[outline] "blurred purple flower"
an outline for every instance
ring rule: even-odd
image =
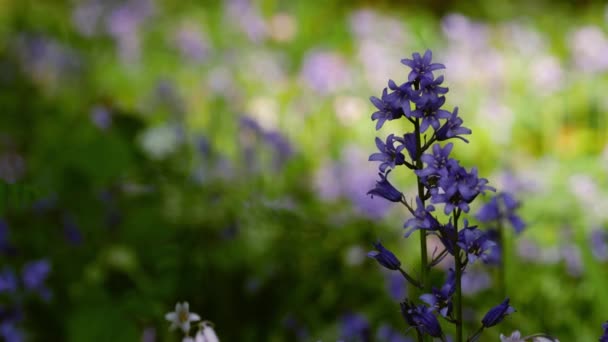
[[[5,267],[0,273],[0,293],[7,292],[13,293],[17,291],[18,285],[17,278],[13,270]]]
[[[407,283],[404,278],[400,273],[394,272],[387,272],[386,277],[386,287],[390,297],[396,301],[402,301],[407,295]]]
[[[371,335],[370,326],[368,320],[364,316],[360,314],[349,313],[342,316],[341,321],[341,337],[347,339],[354,339],[359,340],[363,342],[371,342]]]
[[[491,284],[491,280],[489,274],[481,270],[473,268],[469,268],[468,271],[463,274],[462,279],[462,293],[469,296],[477,293],[489,288]]]
[[[46,300],[49,300],[51,295],[50,290],[46,287],[45,282],[51,270],[51,266],[48,260],[44,259],[36,261],[30,262],[25,265],[22,272],[22,278],[25,289],[36,293]]]
[[[590,239],[591,251],[596,260],[603,262],[608,261],[608,232],[598,228],[593,230],[590,235]]]
[[[193,23],[186,23],[181,26],[175,34],[174,38],[175,44],[180,52],[180,53],[185,60],[197,63],[203,62],[209,55],[210,51],[209,41],[200,29]]]
[[[26,162],[24,158],[19,154],[11,151],[8,151],[0,154],[0,179],[5,181],[6,183],[13,184],[17,182],[25,176],[26,170]]]
[[[105,131],[105,130],[109,129],[112,123],[112,117],[110,112],[105,106],[97,105],[92,108],[90,113],[92,122],[100,129]]]
[[[584,270],[584,266],[581,252],[578,246],[574,244],[569,243],[561,247],[560,252],[561,257],[565,264],[566,268],[568,274],[574,277],[578,277],[582,276]]]
[[[227,6],[226,13],[228,17],[227,22],[236,23],[242,32],[246,34],[248,38],[251,42],[258,43],[262,42],[268,35],[266,24],[263,18],[257,8],[256,9],[250,0],[229,0],[225,2]]]
[[[321,95],[329,95],[349,86],[350,84],[350,74],[348,66],[343,57],[334,52],[320,51],[314,51],[307,54],[304,58],[301,71],[301,77],[306,85]]]
[[[63,217],[63,221],[64,235],[65,239],[72,245],[78,245],[82,244],[84,238],[80,230],[73,217],[66,213]]]

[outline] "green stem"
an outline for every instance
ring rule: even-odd
[[[454,296],[455,302],[456,328],[456,342],[463,342],[463,330],[462,307],[462,288],[461,284],[462,274],[462,260],[460,256],[461,251],[459,246],[455,243],[455,251],[454,255],[455,261],[455,280],[456,288]],[[454,211],[454,226],[456,234],[456,240],[458,235],[458,221],[460,214],[460,209]]]
[[[421,265],[420,281],[423,290],[430,291],[428,280],[428,261],[426,237],[426,230],[420,228],[420,243]],[[414,126],[416,141],[416,156],[415,165],[418,170],[422,169],[423,164],[421,158],[422,152],[421,148],[422,148],[420,133],[420,121],[417,117],[414,122]],[[421,181],[420,177],[417,177],[418,193],[418,197],[420,198],[423,207],[425,206],[424,191],[424,186]]]
[[[498,243],[500,250],[499,271],[498,269],[499,275],[499,286],[500,298],[505,298],[507,293],[506,286],[506,243],[505,233],[502,220],[500,218],[497,220],[498,234]]]

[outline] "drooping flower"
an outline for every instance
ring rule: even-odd
[[[404,114],[401,107],[393,107],[391,100],[388,96],[387,90],[385,87],[382,94],[381,99],[373,96],[369,99],[379,111],[374,112],[371,117],[372,121],[378,120],[376,124],[376,130],[379,130],[383,125],[386,120],[393,120],[398,119]]]
[[[373,198],[374,195],[379,196],[393,202],[399,202],[402,200],[403,194],[396,189],[388,180],[387,178],[391,170],[389,170],[385,174],[379,173],[380,181],[376,181],[375,188],[368,191],[367,194]]]
[[[443,334],[441,327],[431,308],[424,305],[415,306],[411,301],[407,300],[400,304],[401,306],[401,312],[407,324],[416,329],[423,334],[427,334],[433,337],[441,337]]]
[[[173,330],[179,328],[186,334],[189,332],[191,326],[191,322],[199,321],[201,319],[199,315],[195,313],[191,313],[189,310],[189,303],[187,302],[180,303],[178,302],[175,307],[175,311],[166,314],[165,316],[166,320],[170,321],[171,323],[170,329]]]
[[[465,219],[465,227],[458,232],[458,244],[462,250],[467,253],[469,263],[474,263],[478,258],[484,260],[487,258],[491,248],[495,246],[495,242],[490,241],[486,233],[474,227],[468,227],[466,226],[468,222]]]
[[[430,213],[435,210],[434,206],[430,205],[424,207],[420,198],[416,196],[417,207],[414,212],[414,217],[405,222],[404,227],[407,229],[405,233],[405,237],[409,237],[413,232],[420,229],[431,230],[436,230],[440,228],[440,225],[436,218],[432,215]]]
[[[509,306],[509,298],[506,298],[502,303],[494,307],[488,311],[482,320],[482,323],[485,328],[489,328],[498,324],[508,315],[516,311],[510,304]]]
[[[403,112],[404,116],[410,117],[411,111],[410,104],[410,100],[417,98],[418,94],[418,91],[412,89],[412,82],[406,82],[399,86],[392,80],[389,80],[388,87],[393,91],[386,96],[386,101],[389,102],[392,108],[400,108]]]
[[[46,287],[45,282],[51,270],[51,266],[48,260],[43,259],[36,261],[30,262],[25,265],[22,272],[22,277],[24,286],[26,290],[30,291],[35,292],[43,298],[47,300],[49,299],[51,295],[50,290]]]
[[[440,314],[444,317],[448,317],[451,313],[452,309],[452,302],[451,298],[456,289],[455,278],[455,273],[453,269],[448,270],[448,276],[444,285],[440,289],[434,288],[432,289],[432,293],[428,294],[424,294],[419,298],[426,303],[432,308],[438,310]]]
[[[343,338],[348,339],[361,339],[364,341],[370,340],[371,336],[370,326],[368,321],[362,314],[349,313],[342,316],[341,323],[341,334]]]
[[[415,99],[415,103],[420,106],[423,106],[430,101],[436,101],[439,97],[439,96],[448,92],[448,88],[439,86],[443,83],[444,77],[440,76],[433,80],[430,80],[426,78],[423,78],[420,83],[420,96]]]
[[[606,321],[602,326],[602,327],[604,331],[602,336],[600,337],[599,342],[608,342],[608,321]]]
[[[213,327],[209,322],[205,321],[199,324],[199,330],[197,333],[195,337],[194,342],[219,342],[219,339],[213,328]]]
[[[390,134],[384,143],[380,138],[376,137],[375,142],[377,147],[380,152],[370,155],[369,161],[378,161],[382,162],[379,167],[380,172],[385,172],[387,168],[394,168],[398,165],[403,165],[405,161],[405,157],[401,151],[406,147],[403,143],[399,146],[395,147],[395,142],[400,141],[400,139],[395,137],[394,134]]]
[[[451,115],[441,127],[435,132],[436,138],[438,141],[442,141],[447,140],[453,138],[457,138],[462,140],[468,144],[468,140],[459,135],[465,135],[471,134],[472,131],[468,128],[462,126],[463,122],[462,118],[458,117],[458,107],[455,107]]]
[[[369,251],[368,256],[376,259],[379,264],[390,270],[398,270],[402,264],[399,260],[391,251],[387,249],[379,242],[374,243],[375,251]]]
[[[432,126],[435,131],[439,130],[440,126],[440,123],[439,119],[448,119],[452,114],[448,111],[441,108],[445,102],[445,97],[441,96],[441,97],[434,99],[429,99],[422,105],[417,106],[415,110],[411,112],[410,116],[416,118],[422,119],[420,126],[420,133],[425,133],[429,126]]]
[[[419,53],[415,53],[412,55],[413,59],[402,59],[401,63],[411,68],[412,70],[408,76],[408,81],[412,82],[424,80],[432,81],[434,77],[432,71],[446,68],[445,65],[438,63],[431,63],[432,58],[432,54],[431,50],[426,50],[424,55],[422,58]]]
[[[480,208],[476,216],[477,219],[481,222],[488,222],[500,220],[507,220],[512,226],[516,233],[520,233],[526,226],[521,217],[517,215],[516,210],[520,207],[520,203],[516,200],[512,194],[506,192],[502,192],[493,197],[490,201]]]

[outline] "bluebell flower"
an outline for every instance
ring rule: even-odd
[[[405,147],[404,143],[396,147],[394,146],[396,141],[400,140],[393,135],[395,134],[390,134],[387,138],[385,144],[380,138],[376,137],[375,142],[377,147],[380,152],[370,155],[368,161],[381,161],[379,168],[380,172],[385,172],[387,168],[394,168],[398,165],[403,165],[405,162],[405,156],[401,152]]]
[[[407,300],[401,303],[401,312],[407,324],[416,329],[423,334],[427,334],[433,337],[441,337],[443,334],[441,327],[431,308],[424,305],[415,306],[411,301]]]
[[[599,342],[608,342],[608,321],[603,324],[602,323],[602,327],[604,331],[602,336],[600,337]]]
[[[392,252],[387,249],[379,242],[374,243],[375,251],[369,251],[368,256],[376,259],[379,264],[386,268],[390,270],[397,270],[401,267],[401,263],[398,259]]]
[[[411,160],[416,160],[418,156],[416,137],[415,134],[411,133],[405,133],[402,142],[408,152],[409,156],[410,156]]]
[[[47,260],[43,259],[36,261],[30,262],[25,265],[22,274],[22,278],[24,286],[26,290],[31,291],[38,293],[41,297],[48,300],[50,297],[50,290],[46,287],[45,282],[51,270],[50,264]]]
[[[448,88],[439,86],[443,83],[444,77],[440,76],[433,80],[430,80],[426,78],[421,79],[420,84],[420,95],[416,98],[414,102],[419,106],[423,106],[427,103],[432,102],[438,99],[440,95],[448,93]]]
[[[371,341],[371,333],[369,323],[366,318],[362,315],[358,314],[349,313],[342,316],[341,323],[342,337],[347,339],[358,338],[362,339],[363,342]]]
[[[520,207],[520,203],[510,193],[502,192],[493,197],[490,201],[480,208],[476,216],[477,219],[481,222],[489,222],[501,220],[507,220],[512,226],[516,233],[520,233],[526,226],[521,217],[516,214],[516,210]]]
[[[73,245],[80,245],[84,239],[82,234],[79,228],[74,219],[71,215],[65,214],[63,220],[64,236],[69,243]]]
[[[6,268],[1,272],[0,273],[0,293],[7,292],[13,293],[17,291],[18,285],[17,278],[13,270],[8,268]]]
[[[456,207],[466,213],[470,210],[469,205],[479,194],[489,190],[494,192],[495,189],[487,185],[487,179],[477,177],[477,168],[472,168],[471,172],[467,172],[463,167],[456,165],[456,167],[447,168],[448,172],[447,176],[442,176],[439,180],[439,185],[443,191],[442,193],[437,192],[433,193],[431,199],[432,203],[445,203],[444,212],[448,216]]]
[[[438,141],[442,141],[447,140],[453,138],[457,138],[462,140],[468,144],[468,140],[459,135],[467,135],[472,133],[471,129],[464,127],[462,127],[463,121],[458,115],[458,107],[455,107],[453,112],[443,125],[437,130],[435,134]]]
[[[434,206],[430,205],[424,207],[420,198],[416,196],[417,207],[414,212],[414,216],[405,222],[404,228],[406,228],[405,237],[409,237],[413,232],[420,229],[431,230],[436,230],[440,228],[440,225],[436,218],[429,213],[435,210]]]
[[[396,189],[388,180],[387,178],[391,170],[389,170],[385,174],[379,173],[380,181],[376,181],[375,188],[368,191],[367,193],[373,197],[374,195],[379,196],[393,202],[399,202],[402,200],[403,194]]]
[[[410,100],[418,98],[418,91],[412,89],[412,82],[406,82],[399,86],[392,80],[389,80],[388,87],[393,91],[386,96],[386,101],[390,104],[392,108],[399,108],[403,111],[403,115],[410,118],[411,111],[410,104]]]
[[[386,287],[389,294],[391,298],[397,301],[400,301],[407,296],[407,291],[406,282],[404,278],[401,273],[395,272],[389,272],[386,276]]]
[[[21,330],[17,328],[13,322],[2,322],[0,325],[0,335],[3,339],[3,341],[8,342],[21,342],[25,340],[25,336]]]
[[[421,182],[430,190],[436,189],[437,184],[440,177],[446,177],[448,174],[448,169],[458,165],[456,161],[449,158],[449,156],[453,148],[453,143],[448,143],[442,147],[439,143],[432,146],[432,154],[425,153],[421,156],[421,160],[425,163],[425,167],[423,169],[414,171],[416,175],[421,178]]]
[[[426,52],[422,58],[419,53],[413,53],[413,59],[402,59],[401,63],[411,68],[412,70],[408,76],[408,81],[412,82],[424,80],[432,81],[434,77],[432,71],[446,68],[443,64],[437,63],[431,63],[432,58],[432,54],[431,50],[426,50]]]
[[[435,131],[439,130],[440,126],[439,119],[446,119],[450,118],[452,114],[448,111],[441,108],[445,102],[445,97],[441,96],[441,97],[434,99],[430,99],[422,105],[418,105],[416,109],[410,113],[410,117],[418,118],[422,119],[420,126],[420,132],[423,133],[427,130],[429,126],[432,126]]]
[[[374,112],[371,117],[372,121],[377,120],[376,126],[376,130],[379,130],[383,125],[386,120],[394,120],[399,118],[404,115],[403,110],[399,107],[395,108],[392,104],[391,100],[387,93],[386,87],[383,91],[381,99],[373,96],[369,99],[379,111]]]
[[[599,229],[595,229],[590,233],[590,238],[591,250],[593,255],[596,260],[604,262],[604,261],[608,261],[608,233],[603,230]]]
[[[444,285],[440,289],[434,288],[432,289],[432,293],[424,294],[419,298],[426,303],[432,308],[438,311],[443,317],[447,317],[451,315],[452,309],[452,302],[451,298],[454,293],[456,288],[455,277],[455,273],[453,269],[448,270],[448,276]]]
[[[495,242],[489,240],[486,233],[474,227],[467,227],[468,222],[465,219],[465,227],[458,232],[458,246],[467,253],[469,263],[472,263],[478,259],[486,260],[491,248],[495,246]]]
[[[466,272],[464,272],[461,279],[461,283],[462,293],[465,295],[473,295],[487,289],[491,286],[492,282],[489,274],[482,269],[468,268]]]
[[[516,311],[510,304],[509,306],[509,298],[506,298],[502,303],[494,307],[488,311],[482,320],[482,323],[485,328],[489,328],[498,324],[508,315]]]

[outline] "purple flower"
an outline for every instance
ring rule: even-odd
[[[462,275],[461,281],[462,283],[462,290],[463,294],[468,295],[472,295],[484,290],[490,287],[491,283],[491,279],[488,273],[481,270],[469,269]]]
[[[379,110],[374,112],[371,117],[372,121],[378,120],[376,124],[376,130],[379,130],[383,125],[386,120],[394,120],[399,118],[404,115],[403,110],[399,107],[395,108],[392,104],[391,100],[388,96],[386,87],[384,88],[381,99],[373,96],[369,98],[374,106]]]
[[[600,229],[596,229],[591,232],[590,237],[591,250],[594,257],[599,261],[608,261],[608,233]]]
[[[401,303],[401,312],[407,324],[416,329],[423,334],[427,334],[434,337],[441,337],[443,334],[441,327],[437,319],[434,315],[432,309],[424,305],[415,306],[411,301],[407,300]]]
[[[490,201],[480,208],[476,216],[477,219],[481,222],[488,222],[502,220],[508,220],[516,233],[520,233],[526,226],[523,221],[515,212],[520,206],[520,204],[510,193],[502,192],[493,197]]]
[[[413,133],[405,133],[402,142],[408,152],[409,155],[412,160],[416,160],[418,156],[416,137]]]
[[[432,55],[431,49],[426,51],[422,58],[419,53],[413,53],[413,59],[402,59],[401,63],[411,68],[412,70],[408,76],[408,81],[412,82],[424,80],[432,81],[434,78],[432,71],[445,68],[444,64],[436,63],[431,63]]]
[[[456,289],[455,278],[455,273],[453,269],[448,270],[448,276],[444,285],[440,289],[434,288],[432,289],[432,293],[428,294],[424,294],[419,298],[426,303],[432,308],[439,311],[439,312],[443,317],[447,317],[451,314],[452,308],[452,303],[451,298]]]
[[[494,191],[495,189],[487,185],[487,179],[477,177],[477,168],[472,168],[470,173],[456,163],[454,167],[447,168],[447,176],[442,176],[439,180],[439,187],[444,191],[432,193],[431,201],[434,203],[445,203],[444,212],[448,216],[456,207],[465,212],[469,212],[469,205],[480,193],[484,193],[487,190]]]
[[[608,342],[608,321],[603,324],[602,323],[602,327],[604,331],[602,336],[600,337],[599,342]]]
[[[390,104],[392,108],[400,108],[405,116],[409,117],[411,113],[410,104],[410,100],[418,97],[418,91],[412,90],[412,82],[406,82],[399,86],[398,87],[393,80],[389,80],[388,87],[393,91],[386,96],[385,100]]]
[[[441,108],[445,102],[445,97],[444,96],[434,99],[429,99],[421,105],[417,105],[417,109],[411,112],[410,116],[416,118],[421,118],[422,120],[420,127],[420,132],[423,133],[427,130],[429,126],[432,126],[435,131],[439,130],[440,126],[439,119],[446,119],[450,118],[452,114],[448,111]]]
[[[370,155],[368,161],[381,161],[379,168],[380,172],[385,172],[388,167],[393,168],[397,165],[403,165],[405,162],[405,157],[401,151],[406,147],[403,144],[395,148],[394,144],[401,139],[395,138],[394,134],[390,134],[387,138],[385,144],[381,139],[376,137],[375,142],[377,147],[380,152]]]
[[[431,190],[436,188],[438,180],[441,176],[447,176],[448,172],[447,167],[451,168],[457,165],[457,163],[454,159],[450,159],[449,155],[453,147],[453,143],[448,143],[442,148],[440,144],[433,145],[432,154],[423,154],[420,159],[425,163],[426,167],[421,170],[416,170],[415,174],[421,178],[421,182]]]
[[[367,193],[373,198],[374,195],[382,197],[390,201],[395,202],[399,202],[403,199],[403,194],[396,189],[388,180],[387,178],[391,170],[390,170],[385,174],[379,173],[380,181],[376,181],[375,188],[368,191]]]
[[[6,268],[1,272],[0,273],[0,293],[7,292],[13,293],[17,291],[18,284],[17,283],[17,278],[13,270],[8,268]]]
[[[489,239],[486,233],[474,227],[467,227],[468,222],[465,219],[465,228],[458,232],[458,246],[467,253],[469,263],[472,263],[479,258],[485,261],[489,255],[490,249],[495,246],[495,243]]]
[[[387,249],[379,242],[374,243],[375,251],[369,251],[368,256],[376,259],[379,264],[386,268],[390,270],[397,270],[401,267],[401,263],[398,259],[392,252]]]
[[[444,77],[440,76],[434,80],[430,80],[426,78],[423,78],[420,83],[421,88],[419,97],[415,99],[415,103],[420,106],[424,106],[426,103],[436,101],[439,97],[439,95],[448,93],[448,88],[439,86],[443,83]]]
[[[399,301],[406,297],[407,293],[406,282],[401,274],[396,272],[388,272],[386,280],[386,286],[389,294],[394,300]]]
[[[453,138],[457,138],[462,140],[468,144],[468,140],[459,135],[470,134],[472,131],[468,128],[461,126],[463,121],[458,115],[458,107],[455,107],[451,115],[448,119],[436,132],[436,137],[438,141],[442,141],[447,140]]]
[[[436,230],[440,228],[440,225],[436,218],[429,213],[435,210],[433,205],[428,205],[425,209],[420,198],[416,196],[417,207],[414,213],[414,217],[405,222],[404,228],[411,228],[405,232],[405,237],[409,237],[413,232],[420,229],[431,230]]]
[[[51,270],[51,265],[47,260],[43,259],[41,260],[35,261],[27,263],[24,267],[22,274],[23,283],[26,290],[36,292],[45,299],[50,299],[50,291],[46,287],[45,282]]]
[[[510,304],[509,306],[509,298],[506,298],[502,303],[493,308],[488,311],[482,320],[482,323],[485,328],[489,328],[498,324],[508,315],[516,311]]]
[[[0,336],[4,338],[2,339],[7,342],[19,342],[24,341],[24,335],[22,331],[17,328],[13,322],[3,322],[0,326]]]
[[[360,338],[364,341],[369,341],[371,340],[369,323],[365,317],[359,314],[350,313],[343,316],[341,320],[342,326],[342,337],[347,339]]]
[[[66,214],[63,218],[64,235],[67,241],[72,245],[80,245],[83,241],[83,236],[79,228],[74,219],[71,215]]]

